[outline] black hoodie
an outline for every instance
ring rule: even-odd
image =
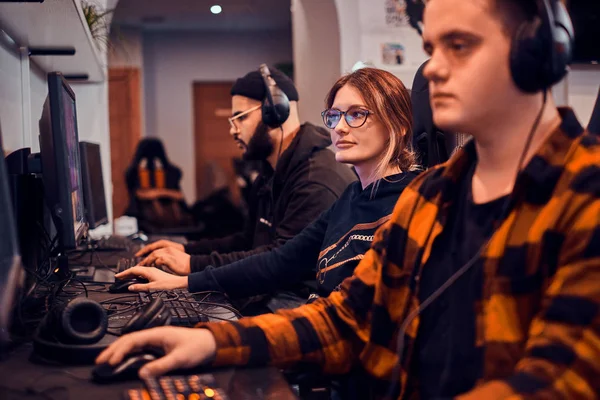
[[[245,231],[225,238],[204,240],[185,245],[186,252],[192,254],[191,261],[191,272],[201,271],[208,265],[219,266],[231,263],[249,256],[270,250],[281,245],[301,232],[309,223],[313,221],[337,199],[350,183],[356,180],[356,175],[346,166],[335,161],[334,153],[326,148],[332,144],[329,134],[324,128],[319,128],[309,123],[303,124],[288,148],[282,153],[273,173],[259,176],[255,182],[253,189],[255,201],[250,205],[250,217]]]
[[[299,283],[304,282],[310,291],[317,276],[317,294],[324,296],[335,290],[344,279],[352,275],[356,266],[370,247],[375,231],[389,219],[399,196],[403,190],[415,177],[417,173],[409,172],[390,176],[371,185],[363,190],[359,181],[353,183],[331,207],[297,236],[279,248],[267,253],[259,254],[220,268],[207,267],[204,271],[189,275],[188,280],[190,292],[213,290],[223,292],[232,298],[241,298],[290,288],[297,288]]]

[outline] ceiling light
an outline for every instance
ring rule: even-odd
[[[212,7],[211,5],[210,11],[214,14],[220,14],[222,11],[222,7],[219,5],[213,5]]]

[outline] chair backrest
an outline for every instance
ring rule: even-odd
[[[140,228],[149,233],[154,233],[165,228],[171,228],[192,226],[194,222],[184,199],[180,184],[182,173],[180,169],[169,162],[162,143],[158,138],[145,138],[140,141],[133,158],[125,173],[130,202],[125,214],[136,217]]]
[[[180,190],[180,184],[182,176],[181,170],[170,162],[167,157],[162,143],[159,139],[153,138],[145,138],[139,142],[132,160],[125,173],[128,190],[131,194],[141,188],[163,188]]]
[[[420,162],[423,167],[428,168],[444,162],[451,156],[456,146],[455,135],[444,132],[435,126],[429,98],[429,93],[428,80],[423,76],[423,71],[428,61],[420,66],[415,76],[412,87],[411,97],[413,108],[413,147],[419,156]]]

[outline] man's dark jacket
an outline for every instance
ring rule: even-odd
[[[335,161],[334,153],[327,148],[331,143],[329,133],[323,128],[319,128],[309,123],[304,123],[290,145],[280,156],[274,172],[267,172],[257,178],[254,185],[254,201],[250,206],[250,217],[245,231],[224,238],[203,240],[186,245],[185,251],[191,254],[191,272],[202,271],[207,265],[218,266],[225,265],[249,256],[267,251],[279,246],[295,236],[314,220],[336,200],[350,183],[356,180],[356,176],[349,167]]]

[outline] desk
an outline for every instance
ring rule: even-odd
[[[0,400],[36,399],[71,400],[102,400],[123,398],[123,394],[126,389],[142,387],[141,381],[122,382],[108,385],[100,385],[90,381],[92,366],[56,366],[44,365],[31,362],[32,344],[27,344],[19,347],[10,354],[7,360],[0,361]],[[223,388],[228,394],[231,400],[262,399],[292,400],[297,398],[291,391],[286,381],[278,370],[271,368],[238,369],[230,368],[211,371],[219,387]],[[33,389],[38,393],[46,390],[45,394],[29,394],[25,392],[28,388]]]
[[[117,399],[122,398],[126,389],[143,387],[141,381],[135,381],[105,385],[101,385],[90,381],[92,366],[63,366],[56,364],[49,365],[36,360],[31,342],[20,346],[11,352],[6,360],[0,361],[0,400],[32,399],[74,400]],[[289,400],[296,399],[282,374],[276,368],[262,368],[246,369],[231,368],[212,371],[205,371],[213,374],[217,383],[229,396],[231,400],[242,399],[274,399]],[[99,302],[122,295],[103,292],[89,291],[89,297]],[[217,302],[221,301],[225,302],[225,298],[218,294],[213,294],[211,300]],[[73,285],[66,288],[71,291],[82,287],[79,285]],[[34,389],[35,393],[26,392]],[[231,313],[232,319],[236,316]]]

